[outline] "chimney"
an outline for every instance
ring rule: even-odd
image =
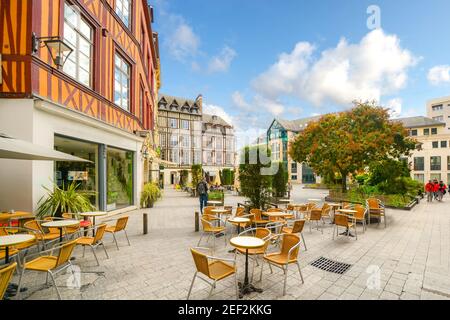
[[[202,94],[199,94],[196,99],[195,101],[198,106],[201,114],[202,112]]]

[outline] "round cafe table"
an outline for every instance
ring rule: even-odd
[[[9,247],[12,246],[32,241],[35,239],[35,236],[30,234],[17,234],[13,235],[0,236],[0,247],[5,247],[5,258],[4,260],[5,264],[9,264]],[[4,298],[8,298],[16,295],[18,286],[15,284],[10,283],[7,288]],[[25,287],[21,288],[21,292],[25,291],[28,289]]]
[[[85,220],[89,217],[92,217],[93,219],[93,221],[92,226],[95,227],[95,221],[96,217],[103,216],[107,215],[107,212],[100,211],[97,211],[93,212],[87,212],[79,213],[80,216],[83,216]],[[93,228],[93,236],[95,236],[95,228]]]
[[[248,249],[257,249],[263,247],[266,242],[261,239],[255,237],[243,236],[238,236],[230,239],[230,244],[236,248],[245,249],[246,253],[245,266],[245,272],[244,283],[239,282],[240,299],[244,295],[249,294],[252,292],[256,292],[260,293],[264,290],[255,287],[249,282],[248,271]]]
[[[240,230],[241,224],[244,225],[250,222],[251,220],[248,218],[235,217],[233,218],[228,219],[228,222],[235,223],[237,224],[237,229],[239,235],[241,231],[241,228]]]
[[[0,247],[5,247],[5,258],[4,260],[5,264],[9,264],[9,247],[12,246],[24,243],[31,241],[35,239],[35,235],[25,234],[15,234],[17,235],[12,235],[0,236]]]
[[[311,199],[307,199],[307,201],[312,202],[316,202],[314,203],[320,202],[323,200],[321,199],[313,198]]]
[[[342,213],[348,216],[353,216],[353,215],[358,212],[356,210],[348,209],[338,209],[337,211]],[[347,233],[350,237],[354,237],[354,235],[349,232],[348,227],[347,230],[339,235],[347,235]]]
[[[207,201],[207,204],[212,204],[210,205],[216,206],[222,204],[222,203],[221,201],[211,200],[212,201]]]
[[[63,228],[68,227],[73,227],[79,225],[80,222],[77,220],[53,220],[55,221],[51,221],[43,223],[42,224],[43,227],[52,228],[57,228],[59,229],[60,237],[60,242],[62,242],[63,238]]]
[[[212,209],[211,212],[216,214],[220,217],[218,218],[221,218],[221,215],[226,213],[230,211],[229,210],[221,209]],[[219,221],[219,227],[220,225],[220,219]]]

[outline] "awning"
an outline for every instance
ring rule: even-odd
[[[91,161],[77,157],[45,147],[34,144],[26,141],[13,138],[1,133],[0,134],[0,158],[7,159],[30,160],[37,160],[60,161],[83,162],[91,162]]]

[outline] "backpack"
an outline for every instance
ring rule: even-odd
[[[204,182],[200,182],[198,185],[197,190],[199,194],[204,194],[208,193],[206,191],[205,184]]]

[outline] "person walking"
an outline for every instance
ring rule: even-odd
[[[438,196],[438,200],[441,201],[443,200],[443,196],[445,195],[447,187],[443,182],[444,181],[440,181],[439,183]]]
[[[434,199],[437,200],[438,200],[439,184],[439,183],[436,178],[433,183],[433,187]]]
[[[199,196],[200,206],[200,211],[202,215],[203,213],[203,208],[207,205],[208,197],[208,185],[206,181],[206,178],[203,178],[198,184],[196,189]]]
[[[431,180],[429,180],[429,181],[425,186],[425,191],[427,195],[427,202],[432,202],[434,194],[434,186]]]

